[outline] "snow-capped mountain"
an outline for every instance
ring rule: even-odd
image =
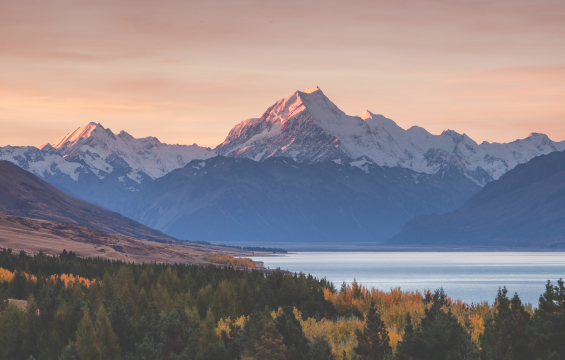
[[[39,149],[31,146],[17,147],[8,146],[0,148],[0,160],[7,160],[43,178],[64,191],[88,201],[113,209],[133,192],[138,191],[148,182],[160,177],[175,169],[182,167],[194,159],[205,159],[214,155],[211,149],[193,145],[170,145],[162,143],[155,137],[135,138],[123,131],[116,134],[97,123],[89,123],[53,142],[43,145]]]
[[[100,178],[102,178],[113,171],[116,166],[130,170],[124,175],[138,183],[142,182],[145,176],[155,179],[160,177],[177,168],[182,167],[194,159],[205,159],[213,155],[212,149],[201,147],[195,144],[191,145],[172,145],[161,143],[156,137],[136,138],[124,131],[114,134],[110,129],[106,129],[100,124],[92,122],[79,128],[55,141],[42,146],[41,150],[50,153],[55,153],[64,157],[69,162],[83,163]]]
[[[527,138],[504,144],[483,142],[479,145],[466,135],[450,130],[445,131],[440,135],[433,135],[417,125],[405,131],[391,120],[367,111],[358,116],[348,116],[329,100],[317,86],[303,91],[298,91],[286,98],[278,101],[265,112],[262,117],[245,120],[232,129],[223,143],[215,149],[216,154],[234,157],[244,157],[259,161],[275,156],[289,157],[299,162],[311,163],[332,160],[339,163],[347,162],[367,170],[366,164],[373,163],[380,166],[408,168],[421,173],[436,174],[447,166],[455,166],[466,176],[481,185],[498,178],[518,164],[526,162],[536,156],[565,149],[565,142],[552,142],[546,135],[533,133]]]

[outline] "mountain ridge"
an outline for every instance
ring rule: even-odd
[[[565,151],[537,156],[524,164],[519,165],[505,174],[499,179],[488,184],[465,202],[465,204],[457,210],[440,215],[435,214],[416,217],[405,224],[401,232],[384,243],[390,245],[455,245],[476,246],[480,245],[520,247],[565,248]]]
[[[392,120],[367,110],[357,116],[348,116],[326,97],[319,86],[302,91],[297,91],[269,107],[261,117],[244,120],[233,127],[222,143],[213,150],[195,145],[168,145],[151,136],[137,139],[123,130],[116,133],[98,123],[92,122],[78,128],[40,147],[0,147],[0,160],[7,160],[35,174],[66,193],[113,211],[121,211],[121,205],[158,179],[173,171],[184,167],[194,160],[205,160],[217,156],[252,159],[261,162],[271,158],[281,157],[290,158],[299,163],[312,164],[332,161],[338,164],[349,164],[367,173],[372,166],[407,169],[423,176],[450,174],[455,171],[475,183],[463,192],[467,194],[498,178],[517,165],[526,162],[535,156],[565,149],[565,142],[553,142],[545,134],[531,133],[529,137],[504,144],[483,142],[479,145],[466,135],[448,129],[439,135],[433,135],[422,127],[414,126],[404,130]]]
[[[218,242],[227,241],[269,242],[280,241],[320,242],[325,241],[383,241],[398,232],[406,221],[419,214],[449,211],[458,207],[480,188],[453,168],[442,174],[420,174],[408,169],[383,167],[370,163],[359,166],[329,162],[307,164],[296,162],[290,158],[272,157],[260,163],[249,159],[218,156],[203,161],[195,159],[185,167],[178,169],[156,180],[124,203],[121,213],[149,226],[181,239],[195,239]]]
[[[0,161],[0,200],[0,211],[18,216],[75,224],[116,234],[147,240],[166,242],[177,240],[161,232],[141,224],[122,215],[73,197],[61,191],[35,175],[7,161]]]
[[[215,148],[215,153],[223,156],[244,157],[260,162],[271,156],[289,157],[299,162],[312,162],[334,160],[350,162],[364,158],[380,166],[403,167],[429,174],[439,172],[444,165],[456,165],[461,172],[481,186],[499,177],[511,168],[538,155],[565,149],[565,142],[553,142],[546,135],[533,133],[529,137],[504,144],[483,142],[479,145],[465,134],[459,134],[452,130],[445,131],[440,135],[432,135],[423,128],[415,126],[405,130],[386,117],[374,114],[368,110],[358,116],[348,116],[327,98],[318,87],[303,92],[298,91],[269,107],[262,117],[249,119],[236,125],[221,144]]]
[[[39,148],[31,147],[0,147],[0,160],[7,160],[39,176],[58,188],[71,195],[104,207],[113,210],[122,202],[154,179],[164,175],[172,170],[183,166],[195,158],[207,158],[213,155],[212,150],[195,145],[172,145],[161,143],[156,137],[135,138],[123,130],[116,134],[98,123],[91,122],[50,143],[46,143]]]

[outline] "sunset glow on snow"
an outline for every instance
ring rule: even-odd
[[[288,94],[317,85],[349,115],[360,114],[367,109],[394,120],[400,127],[422,126],[435,135],[449,128],[480,141],[506,142],[525,137],[532,132],[545,133],[554,141],[565,140],[565,5],[562,1],[534,0],[483,2],[434,0],[430,1],[243,1],[136,1],[124,0],[88,2],[87,1],[3,1],[0,6],[0,127],[0,145],[41,145],[93,120],[116,132],[126,130],[135,137],[156,136],[163,142],[215,147],[223,141],[231,128],[242,120],[261,117],[263,111]]]

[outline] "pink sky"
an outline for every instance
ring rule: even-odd
[[[205,1],[107,0],[0,0],[0,145],[41,145],[93,120],[115,131],[125,130],[137,137],[153,135],[166,142],[216,147],[236,123],[251,117],[260,117],[269,105],[297,90],[318,85],[331,100],[347,114],[356,115],[367,109],[390,118],[406,129],[417,124],[436,134],[448,128],[467,134],[476,141],[506,142],[525,137],[531,132],[544,132],[556,141],[565,140],[565,2],[541,0],[484,1],[476,0],[325,1],[309,0],[294,1],[240,0]]]

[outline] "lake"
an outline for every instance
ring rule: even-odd
[[[494,302],[499,286],[506,286],[511,296],[516,291],[524,303],[530,302],[536,308],[539,297],[545,290],[545,283],[550,279],[554,285],[559,278],[565,278],[565,253],[561,252],[299,252],[283,256],[253,257],[254,260],[265,261],[265,267],[278,268],[295,272],[309,273],[318,278],[326,277],[339,289],[342,282],[351,283],[353,279],[369,288],[373,287],[385,290],[399,286],[405,290],[434,290],[442,286],[450,298],[460,299],[468,303],[483,301]]]

